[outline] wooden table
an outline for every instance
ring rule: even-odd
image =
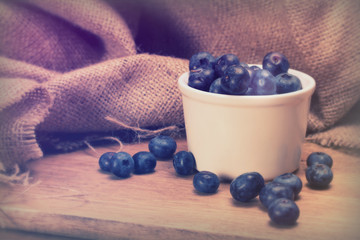
[[[134,175],[127,179],[119,179],[99,171],[97,156],[90,149],[67,154],[49,156],[29,163],[32,170],[33,184],[26,186],[16,186],[0,185],[0,224],[7,229],[21,230],[21,232],[6,230],[0,231],[0,239],[5,236],[18,237],[22,239],[46,239],[46,235],[39,235],[33,238],[24,238],[26,231],[57,235],[52,239],[66,239],[65,237],[97,239],[302,239],[360,239],[360,156],[346,154],[340,151],[321,147],[311,143],[304,143],[301,166],[296,173],[303,181],[304,186],[297,203],[300,209],[300,216],[296,225],[289,227],[279,227],[271,223],[266,211],[261,206],[258,199],[249,203],[238,203],[233,200],[229,191],[229,183],[222,183],[217,193],[212,195],[202,195],[195,192],[192,183],[192,176],[182,177],[176,175],[171,161],[158,161],[155,173],[145,175]],[[312,151],[324,151],[334,158],[334,179],[329,189],[323,190],[313,190],[307,186],[304,171],[306,158]],[[138,144],[124,145],[123,151],[133,154],[142,150],[147,150],[147,142]],[[99,154],[109,151],[115,151],[119,146],[96,149]],[[178,141],[178,151],[187,149],[186,140]]]

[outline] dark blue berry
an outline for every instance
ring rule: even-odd
[[[333,164],[333,160],[332,160],[331,156],[323,152],[312,152],[308,157],[306,161],[308,167],[309,166],[316,164],[320,164],[318,163],[324,164],[330,167],[331,168]]]
[[[157,162],[155,157],[152,153],[144,151],[142,151],[133,155],[134,165],[134,173],[139,174],[141,174],[150,173],[154,171]]]
[[[294,200],[294,194],[293,190],[289,187],[281,183],[275,182],[270,182],[265,185],[265,187],[261,189],[259,196],[260,201],[263,205],[267,209],[273,201],[279,198],[286,198],[292,200]]]
[[[226,69],[224,74],[221,79],[221,86],[224,91],[229,94],[234,95],[239,95],[244,94],[247,90],[249,86],[250,82],[250,76],[248,72],[245,68],[238,65],[232,65],[234,66],[230,66]]]
[[[333,178],[333,174],[331,169],[328,165],[322,164],[318,163],[320,164],[315,164],[308,167],[306,170],[305,175],[306,173],[306,178],[310,186],[316,188],[324,188],[328,186],[332,180]]]
[[[250,82],[251,82],[255,75],[256,71],[260,70],[261,68],[257,66],[249,66],[251,67],[246,67],[246,69],[248,72],[250,76]]]
[[[117,152],[119,153],[115,153],[112,157],[112,166],[111,171],[114,175],[122,178],[126,178],[129,177],[134,170],[134,161],[130,154],[129,154],[125,152]]]
[[[248,64],[244,62],[241,62],[237,65],[244,67],[246,69],[250,66]]]
[[[200,52],[195,54],[190,58],[189,65],[189,69],[190,71],[200,69],[213,68],[215,63],[215,59],[210,53],[206,52]]]
[[[149,144],[148,145],[150,151],[156,158],[161,159],[168,159],[172,158],[174,153],[175,153],[177,146],[176,142],[173,138],[169,136],[159,135],[150,140]]]
[[[248,172],[250,173],[245,173],[232,180],[231,184],[230,185],[230,192],[233,198],[236,200],[243,202],[247,202],[253,199],[258,195],[260,191],[264,186],[264,180],[262,176],[258,173],[256,172]]]
[[[264,58],[262,63],[263,69],[267,70],[274,76],[276,76],[281,73],[285,73],[288,71],[289,67],[289,62],[287,58],[282,54],[278,52],[268,52],[270,53],[266,54]]]
[[[221,77],[223,76],[225,71],[229,66],[241,64],[237,56],[233,54],[226,54],[216,59],[216,61],[214,67],[216,76]]]
[[[246,91],[244,95],[246,95],[251,96],[256,95],[254,90],[252,89],[254,88],[249,87],[247,91]]]
[[[112,163],[112,159],[111,161],[113,154],[114,156],[115,152],[107,152],[103,154],[102,154],[99,159],[99,165],[101,170],[109,172],[111,171]]]
[[[221,78],[217,78],[217,79],[213,81],[211,85],[210,84],[209,92],[221,94],[226,94],[226,93],[221,87]]]
[[[295,197],[298,196],[298,195],[302,189],[303,184],[302,183],[301,179],[299,177],[292,173],[286,173],[276,177],[273,181],[274,182],[282,183],[283,184],[291,188],[293,191],[295,195]]]
[[[302,85],[300,80],[297,76],[287,73],[282,73],[278,75],[277,75],[275,79],[276,83],[276,93],[280,94],[292,92],[302,89]]]
[[[217,175],[211,172],[207,171],[202,171],[194,175],[193,181],[193,185],[196,190],[202,193],[215,193],[217,190],[220,184],[220,181]]]
[[[268,210],[268,214],[271,220],[275,223],[281,225],[294,225],[296,222],[300,214],[300,211],[298,207],[295,202],[286,198],[278,198],[280,199],[277,199],[269,206]]]
[[[215,77],[214,70],[212,69],[197,69],[199,70],[194,70],[190,72],[188,83],[189,86],[199,90],[208,91],[211,84],[214,81]]]
[[[175,171],[180,175],[190,175],[194,172],[195,166],[195,159],[192,153],[190,152],[184,151],[180,151],[174,155],[173,164]]]
[[[269,95],[276,94],[276,82],[275,78],[269,71],[262,69],[255,71],[255,74],[250,83],[250,88],[252,88],[254,94],[257,95]]]

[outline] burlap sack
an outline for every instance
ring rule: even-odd
[[[283,52],[290,60],[292,68],[303,71],[316,78],[317,88],[312,100],[308,139],[321,144],[351,148],[360,148],[359,135],[354,131],[359,129],[359,115],[352,115],[355,104],[359,101],[360,85],[359,53],[360,31],[360,1],[298,1],[237,1],[157,0],[129,1],[30,0],[26,1],[0,1],[0,106],[0,158],[6,170],[14,164],[41,157],[44,149],[39,148],[39,133],[50,133],[86,134],[124,129],[124,125],[114,124],[104,118],[110,116],[129,126],[145,128],[184,124],[180,94],[176,86],[177,77],[188,69],[188,57],[199,51],[208,51],[216,56],[226,53],[233,53],[239,56],[240,60],[249,63],[260,63],[267,52],[275,50]]]

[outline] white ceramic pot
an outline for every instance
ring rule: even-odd
[[[290,69],[288,72],[297,76],[302,84],[302,90],[290,93],[264,96],[236,96],[211,93],[198,90],[187,85],[189,72],[182,74],[177,82],[182,95],[188,150],[192,152],[196,160],[197,171],[212,171],[222,178],[232,179],[243,173],[255,171],[260,173],[267,181],[283,173],[295,171],[299,166],[302,146],[306,132],[308,115],[311,97],[315,89],[315,80],[310,76],[302,72]]]

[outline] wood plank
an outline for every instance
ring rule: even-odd
[[[360,208],[359,157],[305,142],[302,155],[301,168],[295,173],[306,183],[304,172],[306,156],[314,151],[323,151],[329,153],[334,159],[334,179],[329,190],[313,190],[305,184],[297,202],[300,209],[300,217],[296,226],[288,227],[279,227],[272,224],[266,212],[257,199],[247,204],[235,202],[229,193],[229,183],[223,182],[215,195],[201,195],[195,192],[192,185],[192,176],[184,177],[177,176],[170,161],[158,161],[155,173],[145,175],[134,175],[127,179],[120,179],[99,171],[98,157],[88,150],[66,154],[50,156],[30,163],[35,184],[28,186],[19,186],[13,187],[1,185],[0,199],[0,223],[7,228],[81,238],[100,239],[258,239],[340,239],[359,239]],[[132,154],[147,149],[147,142],[125,145],[123,150]],[[116,151],[116,145],[97,149],[99,154],[109,151]],[[187,149],[186,140],[178,139],[178,151]]]

